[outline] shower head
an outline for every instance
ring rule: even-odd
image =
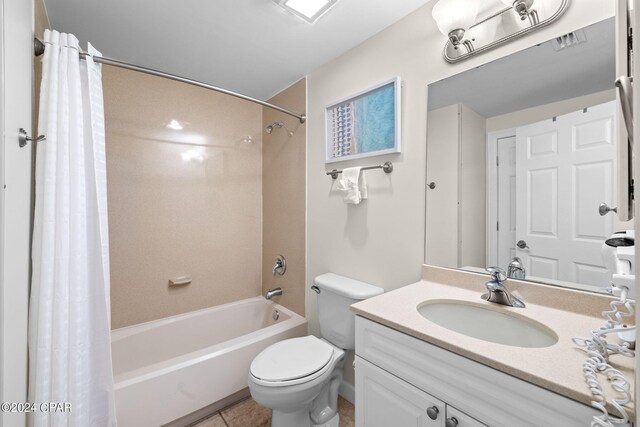
[[[282,128],[284,126],[283,122],[279,121],[277,121],[266,127],[266,131],[269,135],[270,134],[272,133],[274,129],[278,128]]]
[[[291,137],[294,135],[294,132],[290,130],[286,127],[282,121],[277,121],[266,127],[266,131],[269,135],[270,134],[272,133],[274,129],[283,128],[286,130],[288,136]]]

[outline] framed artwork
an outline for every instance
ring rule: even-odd
[[[325,109],[326,131],[326,163],[341,161],[400,152],[400,139],[401,121],[400,117],[401,95],[401,86],[400,77],[396,77],[330,105]]]

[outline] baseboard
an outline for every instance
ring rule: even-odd
[[[354,385],[347,382],[343,380],[341,383],[339,390],[339,395],[343,397],[346,400],[353,404],[355,404],[355,389]]]
[[[232,405],[250,396],[250,392],[248,387],[247,387],[221,400],[185,416],[164,425],[161,427],[180,427],[189,426],[196,422]]]

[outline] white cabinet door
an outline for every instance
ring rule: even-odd
[[[499,162],[498,167],[498,222],[499,226],[498,233],[498,262],[496,265],[504,267],[507,266],[516,254],[516,140],[515,136],[498,139],[497,146]]]
[[[516,253],[523,260],[529,276],[601,286],[606,286],[610,280],[609,274],[602,264],[600,249],[603,242],[613,232],[613,215],[599,216],[597,207],[601,202],[614,200],[614,176],[615,140],[614,136],[615,110],[614,101],[579,111],[519,128],[516,133],[516,193],[517,215],[516,239],[525,241],[528,248],[516,248]]]
[[[426,190],[426,236],[425,259],[428,264],[454,268],[459,267],[459,218],[458,214],[459,190],[459,113],[459,105],[456,104],[436,110],[430,111],[428,116],[427,173],[427,183],[434,182],[435,188]]]
[[[449,424],[448,425],[452,427],[487,427],[486,425],[471,417],[451,406],[447,405],[446,414],[446,420]]]
[[[355,414],[357,427],[445,427],[445,404],[432,396],[392,375],[361,358],[356,357],[356,393]]]

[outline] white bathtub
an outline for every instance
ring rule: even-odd
[[[307,335],[307,323],[304,318],[289,310],[261,297],[257,297],[112,331],[113,366],[115,381],[115,394],[118,425],[122,427],[160,426],[183,417],[222,400],[246,388],[250,363],[259,352],[272,343],[288,338]],[[279,312],[279,320],[273,320],[275,309]]]

